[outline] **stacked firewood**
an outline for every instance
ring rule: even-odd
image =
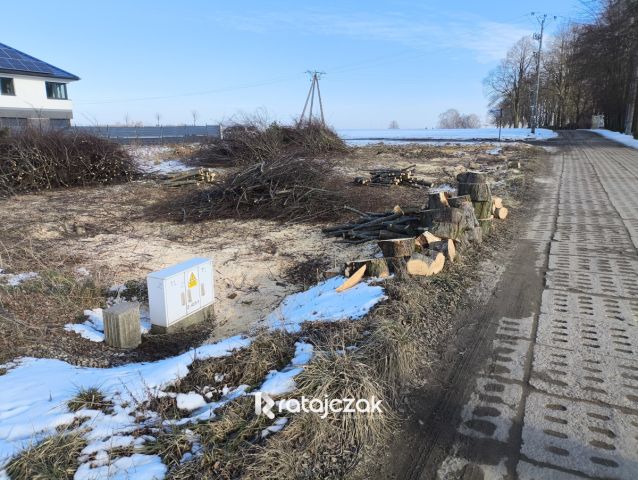
[[[469,248],[473,244],[482,242],[483,236],[490,234],[492,218],[503,219],[507,217],[508,211],[499,197],[492,197],[485,175],[475,172],[467,172],[459,175],[459,195],[451,196],[447,191],[429,193],[427,207],[402,209],[397,206],[390,212],[377,213],[359,212],[361,216],[357,221],[325,229],[326,234],[342,237],[343,241],[357,243],[376,240],[383,257],[363,259],[347,263],[344,268],[327,272],[327,276],[341,274],[349,277],[347,284],[351,287],[364,276],[385,277],[402,267],[411,275],[430,276],[439,273],[447,262],[454,262],[459,252]]]
[[[216,174],[212,169],[202,167],[181,172],[177,172],[166,175],[162,182],[163,185],[170,187],[179,187],[187,185],[194,185],[214,183]]]
[[[379,186],[388,186],[397,185],[406,186],[414,188],[430,187],[432,183],[426,180],[417,178],[414,174],[416,165],[412,165],[402,169],[377,169],[369,171],[369,176],[365,177],[359,176],[354,178],[354,183],[362,185]]]

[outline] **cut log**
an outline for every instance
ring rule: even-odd
[[[443,240],[430,232],[426,231],[417,237],[415,241],[416,245],[417,245],[423,249],[427,248],[432,243],[439,242]]]
[[[482,172],[466,171],[457,175],[457,182],[462,183],[486,183],[487,179],[486,174]]]
[[[358,271],[365,266],[365,276],[384,278],[390,276],[390,269],[388,263],[385,258],[373,258],[369,259],[366,259],[349,262],[345,268],[346,276],[349,276],[348,273],[353,273]]]
[[[408,274],[420,276],[431,276],[441,271],[445,262],[445,257],[443,253],[439,252],[433,252],[426,254],[414,253],[407,262],[406,266]]]
[[[490,234],[492,226],[492,220],[491,218],[488,218],[484,219],[478,219],[481,231],[482,231],[482,235],[483,237]]]
[[[459,183],[458,190],[459,196],[465,195],[469,195],[472,201],[474,202],[491,201],[491,193],[489,185],[486,183]]]
[[[436,193],[432,193],[428,195],[428,209],[438,209],[450,206],[448,205],[448,195],[444,192],[440,192]]]
[[[509,168],[516,169],[520,169],[521,167],[521,165],[519,161],[512,160],[514,161],[508,161],[507,163],[507,167]]]
[[[492,199],[494,207],[495,208],[503,208],[503,202],[501,197],[497,197],[493,196]]]
[[[492,203],[487,201],[485,202],[473,202],[474,210],[476,217],[478,220],[490,218],[492,214]]]
[[[342,292],[354,286],[360,282],[364,275],[366,270],[366,264],[354,273],[341,285],[335,290],[338,292]]]
[[[468,195],[461,195],[463,196],[452,197],[448,198],[448,202],[449,206],[455,208],[459,208],[463,205],[467,203],[471,203],[471,197]]]
[[[457,254],[455,245],[453,240],[449,239],[437,242],[434,242],[430,244],[429,248],[434,251],[443,253],[447,259],[453,262]]]
[[[412,238],[404,238],[402,239],[382,240],[377,243],[385,258],[386,257],[406,257],[411,256],[414,251],[415,245],[415,240]]]
[[[502,220],[506,218],[508,214],[508,210],[505,206],[500,208],[496,208],[494,212],[494,217],[498,219]]]

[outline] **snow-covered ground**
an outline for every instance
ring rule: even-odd
[[[15,274],[5,273],[0,268],[0,285],[5,284],[9,286],[18,286],[23,282],[37,277],[39,275],[35,272],[23,272]]]
[[[630,147],[638,149],[638,139],[636,139],[632,136],[617,132],[604,129],[592,129],[592,131],[604,137],[609,139],[623,144]]]
[[[434,143],[460,141],[468,141],[499,140],[499,128],[480,128],[478,129],[387,129],[372,130],[344,129],[337,130],[338,134],[350,145],[363,145],[381,142],[396,144],[417,142],[422,143]],[[501,140],[527,140],[555,138],[557,135],[554,131],[546,129],[537,129],[536,134],[532,135],[530,129],[516,128],[502,128],[501,133]]]
[[[108,450],[124,446],[137,446],[155,439],[130,435],[140,426],[138,405],[151,397],[175,394],[163,390],[187,375],[193,361],[230,355],[233,350],[249,346],[253,339],[245,336],[233,336],[212,344],[203,345],[180,355],[149,363],[135,363],[106,369],[78,367],[63,361],[50,359],[22,358],[2,367],[8,370],[0,379],[0,468],[23,449],[55,433],[57,428],[81,419],[78,431],[82,431],[88,444],[80,458],[81,465],[75,475],[75,480],[91,480],[111,478],[134,479],[164,478],[166,468],[159,456],[138,453],[111,461]],[[346,278],[336,276],[305,291],[285,298],[281,306],[263,320],[273,329],[283,328],[289,331],[298,331],[304,321],[335,321],[360,319],[376,304],[385,298],[383,288],[364,282],[341,293],[334,291]],[[304,342],[297,342],[294,357],[289,365],[281,370],[268,373],[258,390],[271,395],[279,395],[295,390],[295,377],[313,357],[313,346]],[[192,413],[189,417],[168,421],[174,424],[184,425],[214,418],[216,409],[241,396],[251,394],[246,385],[225,387],[225,394],[219,401],[209,403],[197,392],[182,393],[178,402]],[[94,410],[69,411],[67,404],[81,389],[98,388],[113,405],[111,413]],[[285,421],[281,420],[261,432],[265,436],[282,429]],[[99,334],[99,315],[92,310],[89,320]],[[158,420],[151,411],[143,421],[151,423]]]

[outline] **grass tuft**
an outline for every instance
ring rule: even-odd
[[[91,388],[81,389],[67,404],[68,409],[73,412],[76,412],[83,409],[94,410],[99,410],[105,413],[111,413],[113,408],[113,402],[106,400],[104,395],[97,387],[89,387]]]
[[[25,450],[6,466],[6,472],[12,480],[72,480],[79,465],[77,458],[87,443],[79,433],[71,433],[63,433],[52,436]]]

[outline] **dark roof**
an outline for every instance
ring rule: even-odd
[[[79,77],[40,60],[17,50],[4,44],[0,43],[0,73],[14,73],[27,75],[42,76],[68,80],[79,80]]]

